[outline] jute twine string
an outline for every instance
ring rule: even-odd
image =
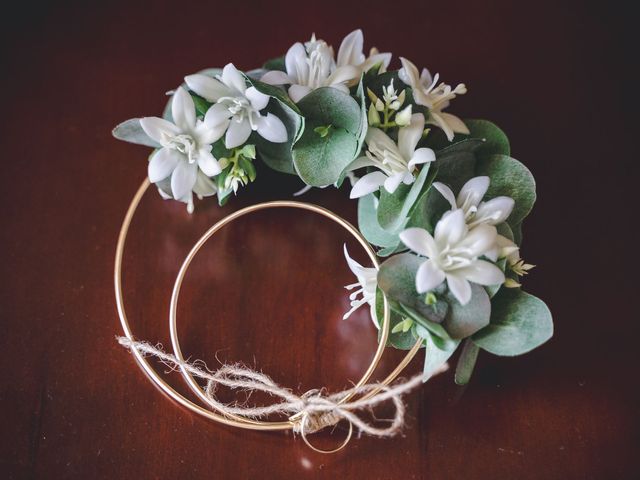
[[[210,402],[223,413],[236,415],[249,419],[261,418],[276,414],[286,414],[293,423],[294,431],[301,434],[312,433],[346,420],[361,433],[379,437],[391,437],[400,432],[404,424],[406,409],[401,397],[423,382],[422,375],[417,375],[410,379],[389,386],[376,383],[363,385],[332,394],[325,395],[323,390],[311,390],[300,396],[274,382],[269,376],[240,365],[224,365],[215,371],[211,371],[205,367],[201,368],[194,363],[179,360],[173,355],[167,353],[161,348],[142,341],[133,341],[126,337],[118,337],[119,343],[130,350],[134,350],[145,356],[155,357],[171,368],[182,368],[188,371],[194,376],[207,381],[203,390]],[[263,392],[275,397],[279,397],[282,401],[271,405],[255,407],[221,403],[214,394],[218,386],[245,390],[249,392]],[[391,401],[395,408],[395,415],[388,427],[377,427],[364,420],[354,412],[364,410],[370,410],[386,401]],[[375,395],[347,402],[339,403],[347,396],[358,396],[365,395],[374,390],[380,390]],[[437,374],[449,368],[445,365]]]

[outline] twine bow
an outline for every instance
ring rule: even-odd
[[[335,425],[342,420],[346,420],[361,433],[379,437],[391,437],[398,433],[404,424],[406,409],[401,397],[422,383],[422,376],[418,375],[404,382],[397,383],[391,386],[375,383],[351,388],[327,396],[323,390],[311,390],[300,396],[277,384],[268,376],[239,365],[224,365],[216,371],[209,371],[205,366],[201,368],[192,363],[179,361],[176,357],[146,342],[133,341],[125,337],[118,337],[119,343],[130,350],[135,350],[141,354],[154,356],[172,369],[181,368],[207,382],[203,390],[206,397],[214,408],[223,413],[236,415],[248,419],[264,418],[274,414],[288,414],[295,432],[303,434],[316,432],[326,427]],[[225,404],[219,401],[215,395],[215,390],[220,385],[233,389],[241,389],[250,392],[260,391],[281,398],[280,402],[265,406],[248,407],[235,404]],[[388,427],[377,427],[364,420],[354,412],[372,408],[389,400],[394,404],[395,415]],[[343,401],[356,395],[361,398],[351,401]],[[375,391],[374,395],[366,396]]]

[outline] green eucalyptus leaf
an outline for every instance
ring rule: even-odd
[[[513,240],[517,245],[522,246],[522,224],[521,222],[516,224],[512,224],[511,227],[513,235]]]
[[[437,180],[448,185],[454,192],[458,192],[465,182],[475,176],[476,162],[476,151],[485,143],[479,139],[466,139],[450,145],[443,149],[436,152],[436,165],[438,168]]]
[[[491,299],[492,298],[493,298],[502,287],[502,283],[497,285],[485,286],[485,290]],[[498,266],[505,273],[507,260],[506,258],[503,258],[494,263]]]
[[[440,300],[434,305],[427,305],[425,302],[425,294],[419,294],[416,290],[415,283],[416,273],[420,264],[426,260],[410,253],[403,253],[392,257],[383,262],[378,273],[377,279],[379,287],[384,291],[388,298],[398,302],[415,311],[427,320],[438,323],[443,321],[446,311],[445,302]]]
[[[387,257],[396,253],[404,252],[404,251],[408,250],[406,246],[399,241],[397,245],[382,248],[378,250],[377,255],[380,257]]]
[[[133,118],[121,123],[114,128],[111,134],[117,139],[131,143],[157,148],[161,148],[161,145],[147,135],[142,128],[139,118]]]
[[[462,339],[470,336],[489,324],[491,315],[491,302],[487,293],[483,287],[474,283],[470,283],[472,292],[471,300],[465,305],[461,305],[452,293],[448,291],[445,295],[449,307],[445,318],[442,324],[451,337],[455,339]]]
[[[435,374],[447,361],[456,350],[461,340],[444,339],[434,335],[430,331],[426,331],[425,344],[426,342],[425,356],[425,360],[423,372],[423,382],[425,382]]]
[[[416,338],[411,330],[404,332],[395,332],[393,331],[396,326],[405,320],[405,316],[402,315],[391,309],[390,320],[390,332],[388,340],[388,344],[398,349],[405,350],[411,349],[414,345],[416,341]],[[381,323],[384,317],[383,298],[382,290],[377,289],[376,298],[376,315]],[[379,329],[379,336],[381,332]]]
[[[319,187],[329,185],[338,181],[346,167],[354,160],[359,153],[359,136],[361,128],[361,107],[350,95],[330,87],[323,87],[313,91],[307,95],[298,103],[298,107],[305,117],[307,125],[300,139],[294,144],[292,152],[293,160],[297,173],[306,184]],[[326,136],[321,136],[314,130],[318,127],[324,127],[331,126]]]
[[[455,373],[455,383],[459,385],[464,385],[468,383],[473,372],[479,352],[479,347],[471,341],[471,339],[464,340],[462,351],[458,360]]]
[[[367,240],[371,244],[382,247],[397,247],[400,241],[398,234],[386,231],[378,223],[376,206],[375,205],[377,200],[372,193],[358,199],[358,223],[359,229],[362,234]]]
[[[203,117],[211,106],[213,104],[198,95],[194,93],[190,93],[191,96],[194,102],[197,117],[198,116]]]
[[[469,138],[483,139],[484,143],[477,151],[478,156],[484,156],[498,154],[509,156],[511,151],[509,141],[506,135],[501,129],[491,122],[487,120],[477,119],[466,119],[464,122],[470,131]]]
[[[503,288],[494,298],[492,302],[492,311],[490,324],[475,334],[472,338],[474,343],[485,350],[500,356],[516,356],[527,352],[539,346],[551,338],[553,334],[553,323],[551,313],[543,301],[519,289],[509,289]]]
[[[267,140],[256,133],[252,134],[252,139],[255,143],[261,159],[265,164],[274,170],[290,174],[296,174],[291,151],[294,143],[298,141],[305,129],[305,120],[298,108],[280,88],[249,78],[250,83],[260,92],[273,98],[267,106],[266,111],[275,115],[283,122],[287,131],[287,142],[274,143]]]
[[[506,155],[491,155],[479,159],[476,168],[476,175],[488,175],[491,180],[489,188],[485,196],[485,200],[504,195],[513,198],[515,202],[515,206],[507,221],[511,225],[518,225],[529,214],[536,200],[536,185],[532,174],[522,163]]]
[[[274,70],[286,72],[285,60],[285,56],[281,56],[269,60],[264,63],[263,68],[266,70]]]
[[[429,320],[415,310],[403,304],[399,304],[401,314],[407,316],[416,322],[416,332],[420,337],[425,338],[424,329],[439,337],[445,339],[452,339],[441,324]],[[444,305],[438,305],[434,308],[444,315],[446,311],[447,306],[445,302]]]
[[[383,187],[380,191],[380,197],[377,215],[379,225],[386,230],[393,232],[401,230],[407,224],[409,215],[420,196],[428,190],[432,183],[435,175],[430,174],[430,163],[423,165],[415,181],[410,185],[400,184],[393,194],[389,193]]]

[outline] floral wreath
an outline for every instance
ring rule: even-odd
[[[480,349],[502,356],[520,355],[538,347],[553,335],[551,313],[541,300],[521,290],[521,280],[534,266],[521,259],[522,223],[536,200],[534,177],[524,165],[511,157],[510,143],[502,130],[487,120],[463,120],[445,110],[455,98],[468,92],[464,83],[453,87],[401,56],[401,69],[388,71],[392,55],[372,49],[367,57],[363,52],[363,32],[356,29],[343,39],[336,57],[331,46],[314,36],[306,43],[295,43],[284,56],[266,62],[263,68],[241,73],[231,62],[222,69],[208,69],[185,77],[185,83],[172,92],[163,117],[134,118],[119,125],[112,132],[117,139],[153,147],[148,166],[148,180],[156,186],[161,197],[185,203],[190,214],[194,211],[194,195],[200,199],[216,195],[221,206],[257,177],[254,162],[261,161],[275,171],[299,176],[307,188],[350,185],[350,198],[358,200],[358,229],[382,261],[379,269],[361,266],[344,251],[348,265],[358,280],[348,288],[352,307],[344,316],[367,304],[377,329],[387,300],[390,307],[388,345],[409,350],[417,343],[426,348],[423,381],[438,372],[460,346],[462,350],[455,371],[455,382],[468,383]]]

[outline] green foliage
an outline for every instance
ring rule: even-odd
[[[455,351],[460,343],[460,340],[442,338],[425,329],[419,329],[418,334],[425,339],[425,361],[423,371],[423,381],[425,382],[439,370],[447,361]]]
[[[306,184],[314,186],[325,186],[337,182],[345,168],[356,158],[360,151],[359,138],[362,126],[362,113],[361,106],[348,94],[330,87],[322,87],[311,92],[298,103],[299,108],[306,120],[307,125],[300,139],[293,145],[292,156],[297,173]],[[318,127],[326,127],[331,126],[327,134],[323,136],[314,131]]]
[[[276,70],[286,72],[285,60],[285,56],[280,56],[266,61],[263,65],[264,70]]]
[[[407,223],[409,214],[412,210],[418,199],[430,188],[435,176],[435,170],[430,176],[430,164],[428,163],[423,165],[418,175],[413,184],[409,185],[401,184],[392,195],[383,188],[380,193],[379,205],[377,211],[377,217],[379,225],[387,231],[399,231]]]
[[[446,316],[442,324],[450,336],[455,339],[461,339],[466,338],[488,325],[491,317],[491,303],[488,294],[482,286],[471,283],[472,296],[469,302],[465,305],[461,305],[452,293],[448,291],[444,296],[448,305]]]
[[[413,347],[416,342],[417,338],[414,333],[414,328],[407,331],[397,331],[397,327],[407,320],[407,317],[395,310],[390,310],[390,324],[388,344],[398,349],[407,350]],[[377,289],[376,296],[376,314],[379,324],[381,325],[384,317],[383,296],[381,289]]]
[[[455,382],[459,385],[464,385],[468,383],[473,372],[479,352],[480,348],[469,339],[464,341],[462,350],[456,366],[455,377]]]
[[[512,226],[520,224],[525,217],[529,214],[536,200],[536,185],[532,174],[522,163],[508,156],[502,155],[491,155],[478,160],[476,168],[476,175],[486,175],[490,177],[491,183],[484,199],[488,199],[503,195],[513,198],[515,202],[514,210],[506,221]]]
[[[382,228],[378,222],[377,217],[377,211],[375,205],[377,200],[373,193],[359,198],[358,205],[358,221],[359,229],[368,242],[374,245],[382,247],[397,247],[400,241],[397,233],[390,232]]]
[[[272,143],[255,133],[252,136],[251,141],[256,144],[261,160],[272,169],[283,173],[296,174],[291,151],[294,143],[298,141],[305,127],[305,119],[298,108],[280,88],[252,79],[247,79],[260,92],[273,97],[265,109],[278,117],[285,125],[287,132],[287,142],[279,143]]]
[[[467,119],[463,121],[470,131],[469,138],[483,139],[484,143],[477,151],[478,156],[484,156],[498,154],[510,156],[510,144],[506,135],[501,129],[491,122],[487,120],[477,119]]]
[[[523,354],[537,347],[550,339],[553,334],[553,324],[551,314],[544,302],[534,296],[517,289],[510,289],[504,288],[493,298],[490,324],[475,334],[472,338],[474,343],[483,349],[497,355],[512,356]]]
[[[127,142],[156,148],[160,148],[160,145],[146,134],[142,128],[139,118],[134,118],[121,123],[113,129],[112,134],[116,139],[122,140]]]
[[[385,293],[389,299],[396,301],[409,308],[408,313],[417,312],[422,318],[432,322],[439,323],[445,319],[447,304],[440,297],[435,305],[426,305],[424,294],[419,294],[416,290],[415,283],[416,273],[420,264],[426,260],[410,253],[403,253],[387,259],[381,266],[377,276],[378,285]]]

